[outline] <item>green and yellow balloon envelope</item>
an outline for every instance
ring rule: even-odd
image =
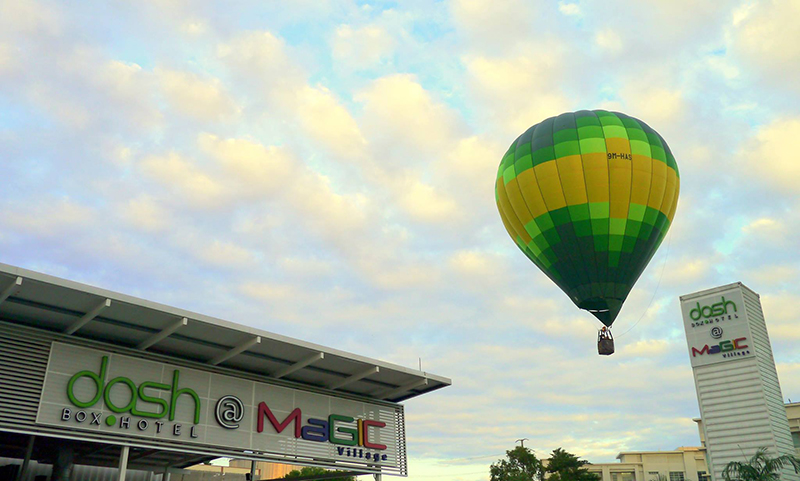
[[[680,182],[676,161],[663,138],[642,121],[617,112],[583,110],[549,118],[531,127],[514,141],[500,163],[496,184],[496,202],[505,227],[524,254],[561,288],[579,308],[588,310],[608,327],[613,323],[630,291],[662,241],[672,221],[676,209]]]

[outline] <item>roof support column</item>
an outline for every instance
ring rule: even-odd
[[[125,481],[127,469],[129,452],[129,446],[123,445],[121,450],[118,473],[118,481]]]
[[[216,357],[206,362],[211,365],[217,365],[245,351],[256,344],[261,344],[261,336],[256,336],[232,348],[228,351],[223,353]]]
[[[97,316],[100,312],[106,308],[111,306],[111,300],[106,298],[103,302],[87,313],[75,322],[63,332],[69,336],[74,333]]]
[[[249,479],[250,481],[254,481],[255,480],[256,466],[256,461],[254,460],[252,461],[251,462],[251,466],[250,470]]]
[[[336,382],[328,385],[328,389],[335,390],[357,381],[362,379],[370,375],[380,372],[379,366],[374,366]]]
[[[9,297],[22,285],[23,279],[22,277],[17,277],[14,282],[3,290],[0,294],[0,304],[6,300]]]
[[[376,397],[380,399],[390,399],[410,391],[415,388],[428,384],[428,378],[423,378],[383,393]]]
[[[185,317],[180,320],[167,327],[140,343],[136,348],[140,350],[145,350],[164,339],[176,331],[180,328],[188,324],[188,318]]]
[[[272,378],[278,379],[288,375],[301,369],[319,360],[324,359],[324,352],[319,352],[311,355],[303,359],[272,374]]]
[[[25,452],[22,466],[16,477],[16,481],[21,481],[25,479],[32,455],[35,440],[35,436],[31,435],[29,437]]]

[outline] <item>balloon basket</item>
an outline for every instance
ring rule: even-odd
[[[598,354],[607,356],[613,354],[615,350],[613,335],[611,333],[610,329],[606,329],[598,331]]]

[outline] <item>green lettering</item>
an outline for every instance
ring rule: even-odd
[[[354,418],[347,416],[331,414],[328,421],[329,427],[329,440],[331,443],[351,446],[357,445],[358,441],[358,431],[354,428],[336,427],[336,421],[345,422],[353,422]],[[351,439],[341,439],[334,436],[335,431],[336,432],[344,433],[349,435]]]
[[[117,377],[108,383],[104,391],[104,398],[106,406],[112,411],[116,413],[121,413],[130,411],[136,404],[137,398],[137,389],[134,383],[130,379],[122,377]],[[116,406],[111,402],[110,395],[112,387],[119,383],[125,384],[129,388],[131,395],[128,404],[123,407]]]
[[[104,356],[101,361],[100,373],[96,374],[88,370],[79,372],[72,376],[68,382],[67,387],[67,395],[70,402],[74,405],[81,408],[87,408],[96,404],[103,395],[106,372],[108,361],[108,357]],[[77,399],[74,393],[74,384],[82,377],[88,377],[96,384],[96,395],[89,401],[83,402]]]
[[[138,389],[138,395],[140,400],[149,403],[157,404],[162,407],[161,412],[156,413],[144,411],[140,411],[136,405],[131,412],[131,413],[136,416],[155,418],[161,418],[168,414],[169,405],[166,400],[151,396],[145,393],[145,389],[151,389],[170,390],[170,386],[166,384],[158,383],[148,381],[141,384]]]
[[[171,388],[171,396],[169,410],[169,420],[174,422],[177,402],[179,396],[186,394],[192,397],[195,403],[195,407],[194,424],[198,424],[200,419],[200,400],[195,391],[189,388],[177,389],[179,381],[179,370],[175,370],[173,373],[173,380]]]
[[[737,312],[737,308],[736,304],[732,301],[726,301],[724,297],[722,297],[722,301],[725,307],[725,314],[727,314],[727,308],[729,304],[733,306],[733,312]]]
[[[734,346],[732,342],[733,341],[727,340],[726,341],[722,341],[719,345],[720,349],[721,352],[725,352],[734,350]]]

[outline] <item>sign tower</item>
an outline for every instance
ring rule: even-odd
[[[686,295],[680,298],[685,330],[705,437],[708,464],[713,481],[722,481],[722,471],[730,461],[745,462],[761,447],[766,447],[771,456],[795,454],[774,360],[760,301],[759,295],[739,282]],[[800,477],[790,468],[780,473],[783,481],[800,481]]]

